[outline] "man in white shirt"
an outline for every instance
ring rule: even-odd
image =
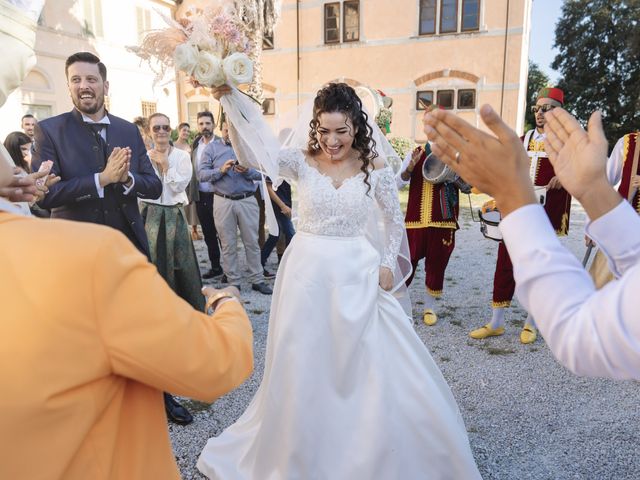
[[[546,113],[547,151],[560,182],[583,206],[590,220],[587,226],[587,233],[607,255],[612,272],[619,278],[597,292],[590,277],[575,257],[559,243],[541,206],[537,203],[528,172],[528,160],[517,137],[489,106],[485,105],[480,109],[483,120],[497,138],[475,128],[449,112],[437,111],[425,115],[425,132],[433,143],[434,152],[468,181],[494,197],[504,217],[499,227],[513,262],[517,296],[523,305],[536,319],[540,331],[558,360],[576,374],[624,379],[640,379],[640,315],[637,308],[636,293],[640,286],[640,219],[609,183],[605,174],[607,143],[602,129],[600,112],[594,113],[589,122],[589,134],[585,132],[571,115],[559,108]]]

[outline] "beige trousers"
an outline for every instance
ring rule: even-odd
[[[238,200],[232,200],[216,195],[213,204],[213,211],[214,219],[221,246],[221,257],[223,269],[230,285],[240,285],[241,273],[239,268],[237,244],[238,228],[245,249],[246,261],[249,273],[248,281],[253,284],[262,282],[264,278],[261,263],[258,241],[259,208],[256,198],[252,196]]]

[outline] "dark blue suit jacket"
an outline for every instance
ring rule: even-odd
[[[138,208],[137,199],[156,199],[162,194],[162,184],[151,164],[138,128],[132,123],[109,114],[110,124],[107,128],[108,156],[115,147],[130,147],[132,152],[130,170],[135,182],[132,191],[125,195],[123,184],[114,184],[104,187],[104,198],[99,197],[95,182],[95,174],[104,170],[105,164],[104,154],[92,132],[83,121],[81,113],[75,109],[70,112],[46,119],[36,125],[32,167],[36,171],[44,160],[53,160],[52,172],[62,177],[59,183],[51,187],[49,193],[38,205],[52,211],[51,217],[102,224],[118,229],[128,237],[138,249],[147,255],[148,245],[143,223]]]

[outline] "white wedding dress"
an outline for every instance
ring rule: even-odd
[[[449,387],[397,300],[377,285],[380,265],[393,268],[404,228],[393,173],[388,167],[371,172],[369,193],[362,172],[335,188],[331,179],[308,164],[301,150],[282,150],[278,160],[281,176],[297,182],[299,220],[296,234],[286,250],[277,274],[271,307],[265,366],[262,383],[244,414],[219,436],[209,439],[196,465],[201,472],[213,479],[290,480],[360,480],[469,479],[480,478],[468,442],[466,430]],[[375,201],[383,212],[387,232],[383,257],[363,235]]]

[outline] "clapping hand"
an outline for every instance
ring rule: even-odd
[[[451,167],[467,182],[495,198],[498,207],[504,216],[516,209],[527,204],[536,203],[532,183],[529,177],[529,162],[525,151],[516,133],[508,127],[489,105],[484,105],[480,111],[482,120],[495,135],[495,137],[474,127],[451,112],[439,109],[426,113],[423,120],[425,133],[432,142],[432,150],[443,162]]]
[[[565,189],[579,200],[596,183],[607,182],[605,170],[607,158],[607,141],[604,135],[600,111],[592,114],[588,124],[588,133],[582,128],[576,119],[563,109],[558,108],[545,113],[546,124],[544,128],[546,135],[545,147],[556,174]]]
[[[609,184],[606,174],[607,150],[607,141],[604,134],[600,112],[594,112],[591,116],[588,123],[588,131],[584,130],[574,117],[561,108],[557,108],[545,114],[546,123],[545,128],[546,138],[545,147],[556,174],[565,189],[580,201],[590,219],[595,220],[617,206],[622,200],[620,196]]]
[[[115,147],[108,159],[104,170],[99,175],[99,182],[102,187],[104,187],[110,184],[127,181],[129,169],[129,164],[131,156],[131,150],[127,147],[123,148]]]
[[[168,152],[160,152],[154,149],[148,152],[148,155],[153,164],[154,164],[161,174],[164,174],[168,170],[169,166],[168,156]]]
[[[37,198],[36,201],[41,201],[49,192],[49,188],[57,183],[62,179],[58,175],[48,173],[49,171],[44,172],[35,172],[29,175],[35,179],[36,183],[37,190],[36,194]],[[44,178],[44,182],[38,182],[39,178]],[[37,174],[43,174],[41,177]]]
[[[0,188],[0,196],[8,199],[13,202],[33,202],[41,200],[48,192],[48,188],[52,185],[60,181],[60,177],[48,173],[48,171],[41,171],[32,173],[28,175],[20,174],[15,174],[8,186]],[[35,183],[42,178],[46,178],[46,181],[40,186]],[[17,173],[17,168],[14,172]]]
[[[120,184],[121,183],[127,183],[129,180],[129,176],[131,157],[132,156],[130,147],[124,147],[123,149],[125,152],[126,160],[125,162],[123,171],[119,179]]]

